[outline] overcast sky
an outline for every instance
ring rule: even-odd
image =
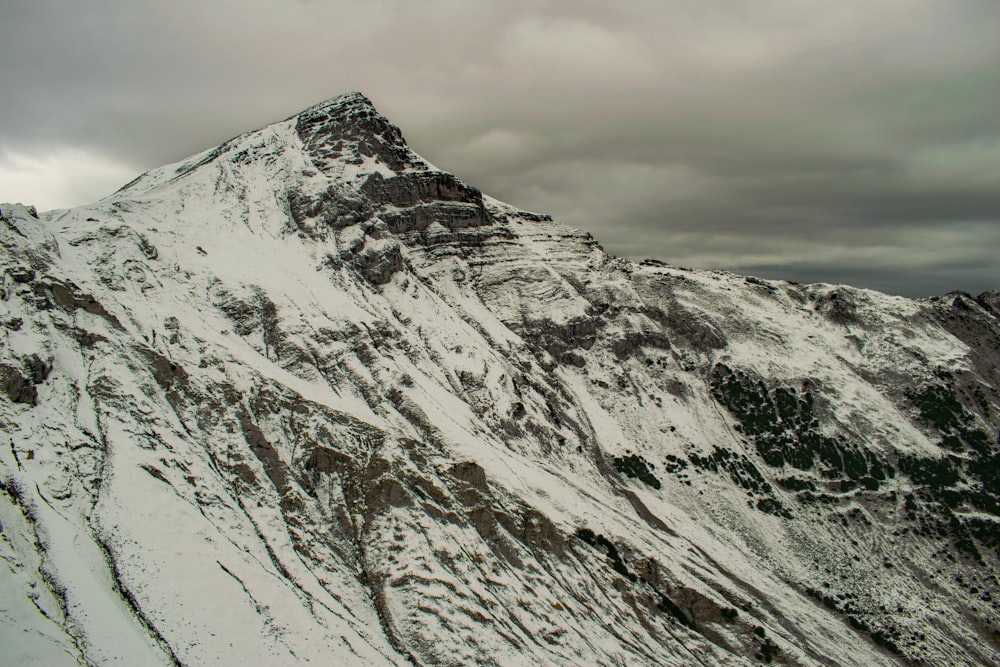
[[[343,92],[361,89],[402,131],[412,147],[430,161],[502,200],[592,232],[612,254],[808,282],[843,282],[909,296],[1000,289],[1000,3],[996,0],[527,0],[181,0],[138,2],[134,0],[0,0],[0,201],[25,201],[45,210],[95,201],[149,168],[171,162]]]

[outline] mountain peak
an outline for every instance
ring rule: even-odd
[[[360,91],[353,91],[340,94],[313,105],[294,115],[299,116],[309,114],[344,115],[361,113],[379,115],[372,101]]]
[[[263,147],[281,134],[280,145],[290,148],[286,141],[296,135],[302,146],[293,148],[293,152],[303,150],[311,171],[317,170],[332,182],[360,184],[371,174],[378,172],[385,176],[409,172],[438,171],[409,148],[398,127],[377,111],[371,100],[360,92],[354,91],[327,99],[279,122],[244,134],[179,162],[154,169],[141,175],[118,190],[112,197],[118,199],[138,196],[160,186],[190,175],[220,160],[245,166],[263,155],[272,155],[271,150]],[[206,177],[213,180],[219,177],[213,172]]]
[[[919,302],[838,285],[803,285],[609,258],[587,234],[505,205],[422,161],[364,95],[352,92],[148,174],[101,203],[38,215],[26,206],[0,205],[0,519],[3,523],[0,638],[6,664],[455,664],[806,665],[1000,665],[1000,441],[1000,294],[957,294]]]
[[[335,169],[338,162],[359,164],[367,158],[376,158],[394,172],[429,169],[427,163],[409,149],[399,129],[376,110],[371,100],[361,93],[356,91],[338,96],[308,108],[296,115],[295,129],[316,164],[325,172]]]

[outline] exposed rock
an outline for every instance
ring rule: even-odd
[[[30,378],[25,377],[18,368],[5,364],[0,364],[0,387],[6,395],[12,402],[26,404],[34,406],[37,400],[37,391]]]
[[[488,223],[484,209],[473,204],[457,203],[431,203],[418,205],[405,209],[382,212],[380,216],[386,223],[391,231],[397,234],[416,231],[423,231],[432,223],[438,223],[451,230],[484,225]]]
[[[316,195],[311,196],[294,189],[288,192],[287,197],[291,219],[296,229],[314,239],[325,238],[331,230],[336,230],[362,222],[371,218],[374,209],[369,200],[348,189],[335,184]]]
[[[435,172],[409,172],[386,178],[379,172],[372,173],[360,188],[360,192],[377,204],[390,204],[397,207],[410,207],[419,203],[436,202],[463,202],[482,206],[482,195],[480,191],[466,185],[457,179],[452,173],[433,171]]]
[[[856,302],[846,290],[833,290],[817,299],[815,305],[816,310],[825,316],[833,323],[843,325],[856,324],[861,323],[856,311]]]
[[[996,317],[1000,318],[1000,290],[992,290],[981,293],[976,299],[979,303]]]
[[[390,240],[374,240],[365,245],[354,257],[353,263],[359,268],[363,277],[374,285],[382,285],[386,283],[398,272],[403,268],[403,257],[400,244]]]
[[[34,287],[36,295],[46,304],[51,303],[67,311],[80,309],[103,318],[119,329],[123,328],[119,320],[105,309],[103,305],[91,294],[82,292],[78,286],[71,282],[66,282],[46,276],[35,282]]]
[[[557,359],[562,357],[569,351],[575,348],[590,349],[597,339],[598,330],[604,323],[600,318],[592,317],[577,317],[563,323],[556,323],[546,319],[529,321],[518,324],[512,324],[513,329],[534,346],[547,352]]]
[[[44,361],[36,354],[33,354],[24,359],[24,364],[29,373],[29,380],[35,385],[43,383],[48,377],[52,369],[51,364]]]
[[[398,128],[377,112],[367,98],[359,93],[350,93],[310,108],[296,116],[296,130],[313,161],[321,171],[330,172],[341,158],[365,157],[376,158],[394,172],[420,164],[419,158],[408,149]]]

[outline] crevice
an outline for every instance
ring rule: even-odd
[[[217,565],[227,574],[237,582],[254,605],[258,614],[261,614],[263,608],[250,591],[242,580],[224,565],[220,561],[216,560]]]
[[[388,642],[397,653],[405,658],[415,667],[420,667],[420,663],[414,655],[406,649],[402,640],[397,634],[390,620],[390,615],[381,589],[377,588],[370,577],[366,563],[366,550],[359,539],[356,546],[359,550],[360,577],[363,584],[368,591],[373,603],[380,626]]]
[[[91,531],[94,537],[94,544],[100,548],[112,577],[113,588],[125,602],[135,617],[144,628],[169,658],[175,667],[184,667],[184,663],[179,658],[165,638],[146,615],[135,596],[124,584],[119,570],[110,548],[92,526]]]
[[[75,625],[75,621],[69,612],[69,604],[65,587],[57,579],[48,566],[48,553],[38,529],[37,509],[27,499],[17,480],[9,478],[5,480],[0,479],[0,491],[9,497],[13,505],[18,508],[30,529],[35,551],[39,559],[38,573],[42,582],[56,601],[62,615],[63,623],[58,625],[70,639],[80,658],[89,667],[97,667],[86,657],[85,639]]]
[[[94,540],[94,544],[100,549],[112,578],[113,588],[126,604],[140,624],[169,658],[175,667],[184,667],[183,663],[175,653],[165,638],[143,611],[136,597],[123,582],[117,563],[109,546],[102,537],[98,526],[94,525],[95,514],[89,518],[89,528]],[[100,483],[94,494],[93,507],[97,506],[102,492],[107,486],[111,464],[111,453],[104,424],[102,412],[98,410],[95,415],[99,438],[103,454],[100,461]]]

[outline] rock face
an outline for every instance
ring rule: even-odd
[[[792,284],[611,258],[588,235],[496,201],[423,161],[363,96],[353,93],[139,178],[96,205],[40,214],[19,205],[0,205],[2,288],[0,307],[0,558],[0,649],[4,664],[337,664],[958,665],[1000,664],[1000,393],[1000,327],[996,292],[913,301],[844,286]]]

